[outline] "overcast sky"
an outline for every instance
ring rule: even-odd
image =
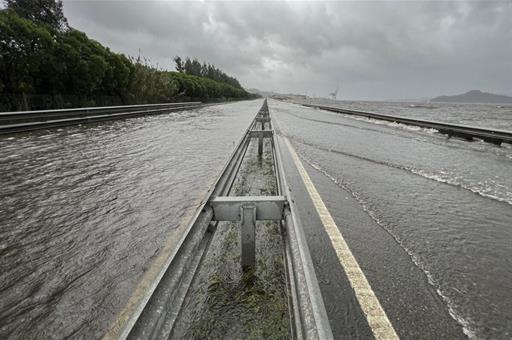
[[[239,79],[244,87],[322,96],[334,91],[339,84],[339,99],[369,99],[380,100],[430,97],[443,94],[455,94],[474,89],[512,95],[512,1],[447,1],[281,2],[205,2],[64,0],[64,11],[71,25],[116,51],[135,56],[139,53],[161,67],[173,68],[172,57],[176,55],[196,57],[214,64]]]

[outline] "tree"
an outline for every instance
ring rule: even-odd
[[[208,67],[206,63],[204,61],[201,67],[201,77],[207,77],[208,75]]]
[[[196,59],[195,58],[192,62],[192,72],[191,74],[195,76],[201,76],[201,66],[200,62]]]
[[[224,100],[228,98],[250,98],[249,94],[241,88],[233,86],[222,80],[222,75],[229,81],[237,81],[211,65],[201,64],[195,59],[186,58],[185,62],[179,57],[175,57],[179,72],[169,72],[157,69],[146,58],[128,58],[121,54],[114,53],[82,32],[71,28],[61,31],[56,30],[46,23],[36,22],[22,17],[12,8],[0,12],[0,111],[59,108],[89,105],[114,105],[118,103],[130,104],[165,102],[180,100]],[[216,77],[219,81],[207,79]]]
[[[188,74],[192,74],[193,70],[192,65],[192,63],[189,57],[187,57],[184,64],[184,73]]]
[[[24,102],[27,94],[35,92],[41,79],[40,75],[48,68],[46,66],[50,61],[54,45],[52,37],[46,29],[39,27],[30,21],[21,18],[14,13],[6,11],[0,13],[0,78],[2,78],[3,88],[3,93],[11,95],[18,95],[22,97]],[[25,101],[22,109],[27,109]]]
[[[179,56],[176,56],[174,59],[175,64],[176,64],[175,68],[177,69],[175,70],[181,73],[184,72],[184,64],[182,60]]]
[[[67,20],[64,15],[63,10],[63,5],[61,0],[4,0],[8,8],[16,12],[20,17],[31,20],[35,23],[48,25],[58,31],[64,31],[69,28]]]
[[[176,64],[176,70],[181,73],[184,73],[190,75],[207,78],[217,81],[225,83],[239,89],[243,89],[242,87],[236,78],[229,76],[221,70],[210,64],[206,64],[204,61],[202,65],[195,57],[192,61],[188,56],[184,62],[179,56],[175,56],[174,60]]]

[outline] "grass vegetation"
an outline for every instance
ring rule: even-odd
[[[240,226],[236,223],[224,222],[219,225],[200,275],[194,283],[192,297],[187,303],[187,313],[181,317],[181,330],[174,335],[178,338],[194,339],[288,339],[290,335],[286,279],[280,227],[278,223],[270,221],[258,221],[256,228],[257,232],[256,243],[256,265],[254,269],[244,272],[240,266]],[[232,195],[277,195],[276,179],[274,175],[270,141],[265,141],[264,154],[262,160],[257,156],[256,143],[251,143],[234,186]]]

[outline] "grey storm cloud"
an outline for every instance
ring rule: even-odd
[[[239,79],[245,87],[282,92],[306,93],[325,96],[339,85],[341,99],[397,99],[429,97],[444,94],[454,94],[473,89],[512,94],[512,1],[427,1],[289,2],[185,2],[163,1],[90,1],[64,0],[65,13],[71,25],[118,52],[133,56],[140,54],[161,67],[171,69],[173,65],[171,58],[176,55],[196,57],[216,65]]]

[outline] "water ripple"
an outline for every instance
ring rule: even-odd
[[[208,107],[197,110],[93,124],[0,137],[0,200],[0,253],[2,260],[0,264],[0,338],[46,338],[59,339],[69,337],[89,339],[100,337],[123,307],[139,279],[158,253],[163,243],[180,224],[221,169],[234,144],[248,125],[261,102],[250,102]]]

